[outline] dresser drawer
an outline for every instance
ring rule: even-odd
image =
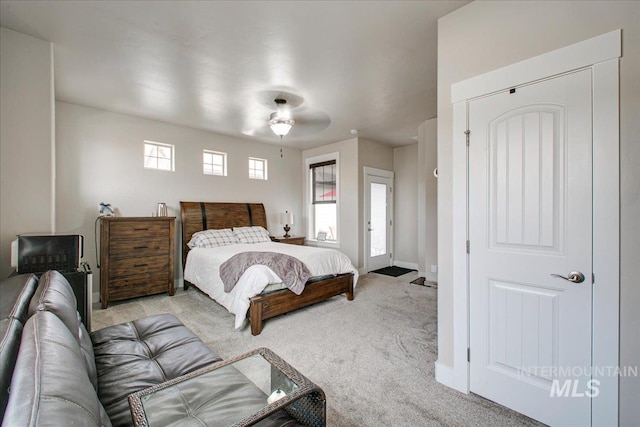
[[[125,240],[117,239],[112,240],[109,245],[109,254],[112,259],[149,257],[157,255],[168,255],[170,244],[169,240],[165,237],[155,237],[136,240],[129,239]]]
[[[131,276],[118,278],[114,278],[110,283],[109,292],[109,298],[112,300],[119,300],[139,296],[148,295],[166,292],[169,280],[166,274],[159,273],[151,274],[138,274]]]
[[[170,224],[166,221],[124,221],[120,222],[115,222],[110,225],[110,240],[146,240],[155,237],[163,237],[166,239]]]
[[[159,272],[164,272],[166,278],[170,259],[165,255],[158,255],[152,257],[126,258],[110,260],[108,271],[111,279],[142,274],[155,274]]]

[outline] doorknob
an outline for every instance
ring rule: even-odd
[[[373,229],[372,228],[368,228],[368,231],[373,231]]]
[[[578,271],[573,271],[569,273],[568,277],[565,277],[561,275],[557,274],[551,274],[552,277],[562,278],[562,279],[575,283],[582,283],[585,279],[585,278],[584,274]]]

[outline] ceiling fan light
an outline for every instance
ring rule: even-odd
[[[294,120],[287,118],[280,117],[275,113],[273,113],[269,122],[270,127],[273,132],[277,135],[281,137],[287,135],[294,123]]]

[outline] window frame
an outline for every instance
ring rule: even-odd
[[[340,245],[340,205],[341,207],[340,196],[341,192],[339,191],[340,183],[340,166],[339,152],[333,152],[322,155],[311,157],[305,159],[305,169],[308,171],[305,179],[307,180],[305,187],[307,190],[306,205],[305,209],[307,214],[308,221],[307,226],[307,240],[308,240],[319,246],[335,247]],[[315,205],[325,205],[330,203],[322,202],[314,204],[314,179],[311,165],[328,162],[335,162],[336,182],[335,186],[336,192],[335,202],[333,201],[329,204],[335,204],[336,214],[336,219],[335,240],[329,240],[319,241],[315,232]]]
[[[175,172],[175,145],[157,142],[156,141],[144,140],[143,143],[143,165],[144,169],[171,172]],[[170,168],[166,169],[157,167],[158,161],[160,158],[157,154],[157,149],[161,147],[170,149]],[[156,156],[149,156],[146,154],[148,145],[156,147]],[[156,158],[156,167],[147,166],[147,158]]]
[[[311,202],[313,204],[337,204],[338,191],[337,190],[337,163],[335,159],[321,162],[311,163],[309,167],[311,175],[311,183],[312,187]],[[316,186],[318,182],[317,179],[317,175],[314,170],[318,168],[323,168],[327,166],[333,166],[335,174],[335,180],[333,183],[333,189],[335,192],[334,198],[331,200],[317,200]]]
[[[202,154],[203,152],[202,162],[203,170],[203,174],[209,176],[222,176],[226,177],[228,173],[227,164],[227,153],[208,149],[203,149]],[[213,156],[222,156],[222,174],[214,173],[213,170],[213,166],[221,166],[216,163],[205,163],[205,155],[209,154]],[[206,173],[205,169],[206,164],[211,166],[212,173]]]
[[[268,160],[266,159],[254,157],[248,157],[248,173],[250,179],[260,180],[264,180],[264,181],[268,180]],[[258,171],[259,169],[252,168],[252,162],[258,162],[262,163],[263,167],[262,172],[263,172],[262,177],[252,176],[252,171]]]

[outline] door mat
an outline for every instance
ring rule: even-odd
[[[381,274],[396,277],[403,275],[416,270],[409,269],[396,266],[388,266],[390,267],[386,267],[371,271],[369,272],[374,273]]]
[[[437,282],[426,281],[426,277],[419,277],[409,283],[424,286],[437,288]]]

